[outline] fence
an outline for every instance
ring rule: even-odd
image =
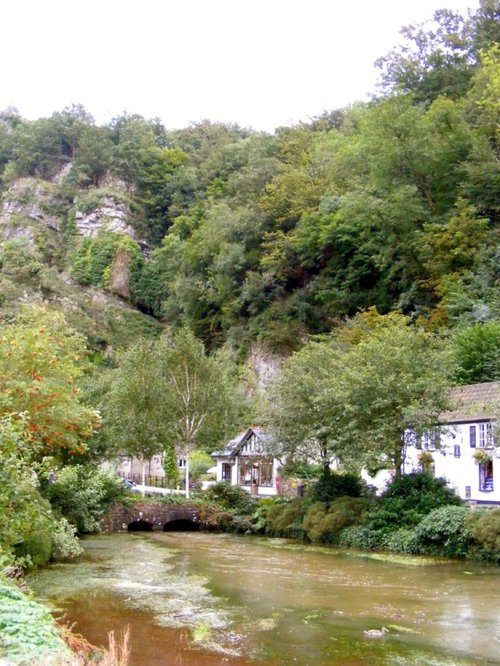
[[[150,475],[145,475],[145,485],[150,486],[162,488],[168,488],[167,481],[166,477]],[[122,478],[127,479],[132,481],[138,485],[142,485],[142,474],[132,474],[120,472],[119,475]]]

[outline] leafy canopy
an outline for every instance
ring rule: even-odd
[[[70,329],[61,313],[55,312],[45,307],[34,307],[23,310],[14,322],[3,326],[0,338],[0,415],[11,415],[16,419],[26,418],[28,435],[33,458],[40,459],[46,454],[61,460],[86,451],[91,436],[100,425],[100,418],[97,412],[81,402],[78,383],[82,376],[86,365],[86,349],[83,336]]]
[[[299,460],[321,462],[326,473],[333,460],[353,465],[392,467],[400,475],[408,438],[429,428],[436,423],[438,415],[447,405],[446,393],[450,375],[450,360],[444,344],[439,338],[411,324],[408,318],[396,312],[383,316],[372,310],[351,320],[334,335],[321,342],[308,343],[285,364],[283,371],[270,389],[270,410],[268,421],[278,452]]]

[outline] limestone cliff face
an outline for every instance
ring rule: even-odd
[[[111,293],[127,300],[130,296],[130,270],[131,258],[130,253],[122,249],[117,249],[110,271],[109,280],[107,287]]]
[[[9,189],[3,193],[0,203],[0,255],[2,251],[2,241],[21,240],[25,242],[26,251],[32,252],[34,256],[44,261],[39,249],[49,245],[55,249],[63,243],[60,233],[73,230],[72,246],[77,247],[83,238],[94,238],[103,233],[126,235],[138,241],[132,224],[133,215],[128,202],[128,192],[124,183],[109,181],[105,188],[80,190],[72,203],[60,196],[62,183],[67,173],[67,168],[52,182],[28,178],[22,178],[13,183]],[[126,251],[118,250],[111,266],[107,286],[110,293],[127,300],[130,296],[130,256]],[[142,250],[147,253],[146,243],[141,243]],[[67,250],[71,253],[72,247],[68,246]]]
[[[48,229],[59,232],[67,218],[73,219],[77,234],[83,237],[94,237],[103,232],[126,234],[137,241],[132,224],[133,215],[124,197],[120,196],[119,190],[114,194],[112,190],[93,190],[87,191],[76,197],[72,211],[63,211],[57,200],[58,182],[41,181],[33,178],[18,179],[3,195],[0,205],[0,233],[3,239],[24,238],[33,241],[38,232]]]
[[[113,234],[127,235],[137,241],[146,255],[147,244],[136,238],[133,227],[134,215],[129,204],[130,193],[126,185],[112,179],[107,180],[104,187],[77,190],[73,198],[69,198],[69,192],[74,192],[65,180],[70,172],[70,164],[66,166],[52,182],[29,177],[18,179],[0,193],[0,321],[15,316],[20,307],[37,303],[48,303],[64,312],[69,325],[85,335],[91,348],[104,353],[116,348],[125,348],[142,336],[155,337],[162,328],[161,324],[129,305],[131,272],[133,257],[127,249],[127,243],[118,242],[114,257],[105,274],[105,290],[79,284],[72,277],[70,260],[85,238],[94,238],[102,232]]]
[[[111,195],[108,195],[101,198],[96,204],[95,208],[88,210],[82,210],[79,206],[77,201],[74,217],[75,225],[78,233],[84,237],[95,237],[102,232],[118,233],[125,234],[136,240],[134,229],[130,223],[132,215],[127,205]]]
[[[264,391],[269,383],[279,372],[285,360],[283,356],[279,356],[273,353],[264,346],[258,345],[252,345],[248,358],[255,380],[257,391]]]
[[[23,238],[33,243],[38,233],[47,229],[58,232],[60,228],[60,220],[52,211],[54,207],[54,188],[53,184],[30,178],[26,178],[16,181],[3,196],[0,208],[0,235],[5,240]]]

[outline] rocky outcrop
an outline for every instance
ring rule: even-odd
[[[76,228],[79,234],[85,237],[95,237],[100,233],[105,232],[125,234],[135,239],[135,234],[133,228],[130,223],[131,216],[131,212],[126,204],[115,199],[110,195],[101,198],[94,209],[85,212],[77,207],[75,211],[74,220]]]
[[[256,387],[259,391],[263,391],[269,383],[279,372],[285,358],[272,353],[264,346],[252,345],[249,353],[248,360],[255,378]]]
[[[53,205],[53,185],[30,178],[25,178],[15,182],[4,195],[0,211],[0,233],[4,240],[19,238],[24,238],[33,243],[38,231],[37,227],[50,229],[57,232],[60,228],[60,220],[49,211]]]
[[[131,257],[129,252],[123,249],[117,248],[110,271],[108,286],[109,291],[114,294],[126,299],[130,298],[130,267]]]

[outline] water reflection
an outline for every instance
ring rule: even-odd
[[[137,535],[111,535],[86,540],[86,558],[77,564],[58,565],[39,574],[35,587],[55,599],[90,640],[96,641],[92,620],[99,615],[99,632],[131,622],[135,664],[237,664],[372,665],[412,664],[473,665],[500,664],[500,578],[498,570],[455,563],[430,563],[420,559],[400,558],[393,562],[336,553],[330,550],[292,544],[287,541],[190,532],[154,533]],[[389,629],[380,636],[367,631]],[[174,647],[166,656],[165,643]]]

